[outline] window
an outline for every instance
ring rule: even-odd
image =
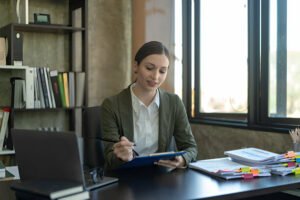
[[[295,0],[188,0],[183,2],[183,64],[186,69],[185,78],[187,96],[185,100],[189,116],[192,121],[197,121],[221,124],[226,124],[259,128],[276,128],[282,130],[296,126],[300,121],[300,28],[297,22],[299,18],[300,1]]]
[[[300,118],[300,30],[299,23],[300,15],[299,11],[300,5],[300,1],[296,0],[290,0],[288,1],[270,1],[270,7],[269,42],[270,46],[269,51],[269,83],[268,116],[274,118]]]

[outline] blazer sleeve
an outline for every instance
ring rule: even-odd
[[[113,101],[115,100],[113,99],[109,99],[109,98],[104,100],[101,106],[101,121],[102,137],[106,139],[118,140],[119,138],[119,128],[118,124],[120,123],[119,116],[117,109],[117,103]],[[113,143],[109,142],[103,142],[104,148],[105,168],[108,169],[112,169],[116,168],[122,164],[125,162],[117,158],[114,154],[112,149],[113,145]]]
[[[183,150],[187,152],[187,153],[183,155],[184,158],[186,162],[186,164],[188,164],[192,161],[196,161],[197,153],[197,145],[194,138],[186,112],[184,105],[180,98],[176,95],[176,104],[175,102],[176,108],[175,119],[174,136],[178,150]]]

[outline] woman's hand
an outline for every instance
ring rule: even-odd
[[[127,162],[132,160],[133,158],[133,151],[134,143],[130,142],[125,136],[123,136],[120,138],[120,142],[114,144],[112,149],[116,157],[122,160]]]
[[[184,158],[181,156],[176,156],[174,159],[170,160],[160,160],[156,163],[155,164],[162,166],[168,167],[171,168],[184,168],[186,167],[186,163]]]

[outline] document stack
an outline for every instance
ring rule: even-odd
[[[246,149],[241,149],[228,151],[224,152],[224,154],[229,156],[233,161],[244,164],[250,166],[254,166],[268,170],[273,174],[275,174],[283,176],[290,174],[300,174],[300,169],[299,165],[300,161],[300,154],[290,151],[284,154],[278,154],[264,150],[255,148],[244,148]]]
[[[33,180],[31,181],[25,181],[17,182],[12,184],[11,187],[15,192],[15,196],[19,199],[25,200],[34,199],[53,200],[51,199],[60,200],[82,200],[89,199],[89,192],[84,190],[83,186],[80,184],[68,181],[49,181]]]
[[[258,177],[271,176],[270,169],[268,169],[257,167],[250,167],[233,161],[229,158],[228,157],[224,158],[220,158],[204,160],[200,160],[189,164],[189,168],[190,168],[204,172],[214,176],[220,177],[228,180],[229,179],[250,179],[256,177]]]

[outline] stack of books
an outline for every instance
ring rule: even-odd
[[[51,70],[47,67],[38,67],[36,68],[30,68],[33,70],[32,81],[34,86],[31,92],[34,97],[34,108],[69,108],[78,107],[83,105],[84,95],[85,72],[59,72],[56,70]]]
[[[33,180],[31,181],[26,181],[16,182],[11,185],[11,188],[15,191],[15,195],[17,199],[27,200],[32,199],[42,199],[47,200],[51,199],[62,200],[82,200],[89,199],[89,192],[84,190],[83,186],[81,184],[68,181],[58,181],[50,180],[46,181],[38,180]]]

